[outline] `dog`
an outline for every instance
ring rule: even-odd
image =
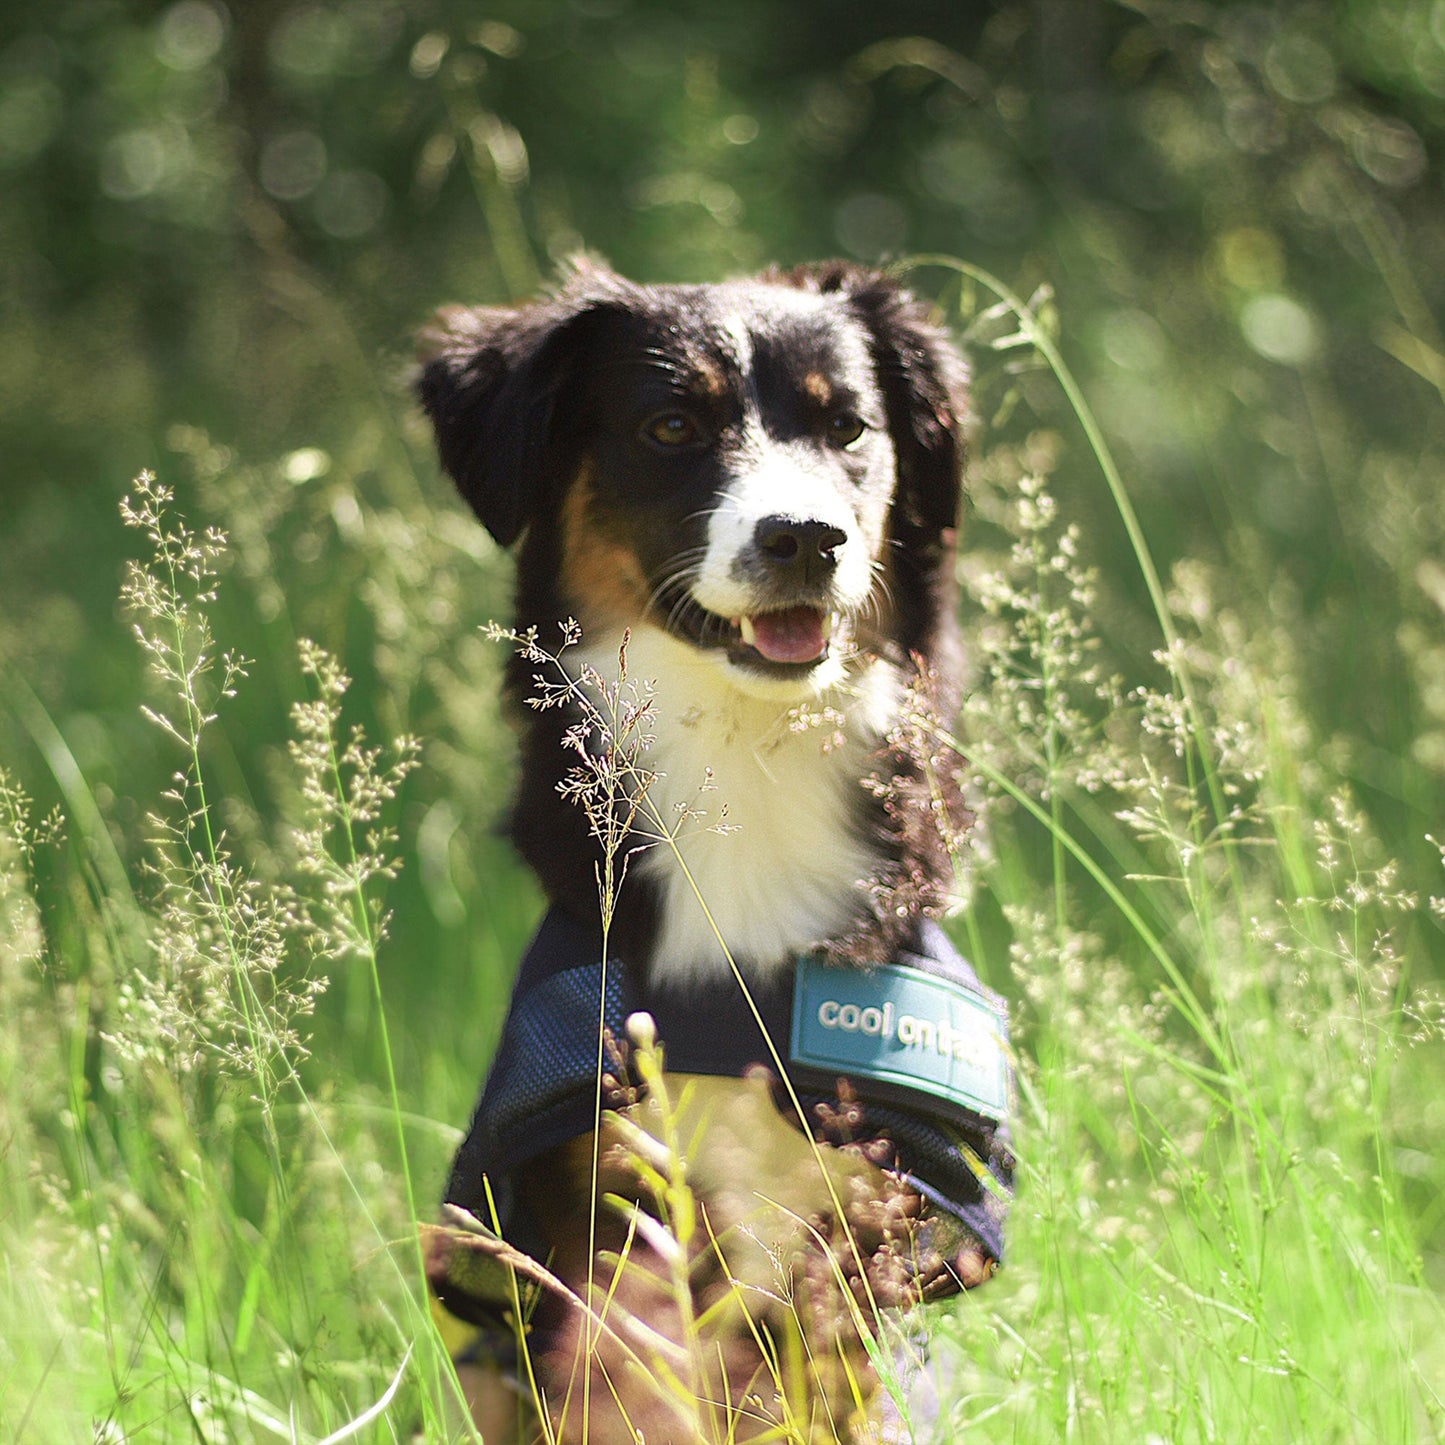
[[[932,922],[950,902],[954,847],[967,822],[957,771],[930,725],[955,710],[960,669],[953,573],[968,411],[965,364],[919,304],[887,274],[837,261],[709,285],[642,285],[579,262],[550,296],[511,308],[446,308],[421,336],[418,390],[444,468],[498,545],[516,550],[516,652],[507,679],[522,751],[510,834],[543,885],[551,908],[521,967],[503,1037],[447,1191],[448,1221],[429,1243],[429,1277],[443,1308],[476,1332],[458,1371],[487,1442],[535,1429],[507,1392],[514,1375],[555,1438],[623,1441],[880,1438],[871,1334],[887,1310],[981,1283],[997,1266],[1011,1181],[1004,1012]],[[702,1224],[679,1229],[692,1199]]]

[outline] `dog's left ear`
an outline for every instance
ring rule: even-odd
[[[899,503],[903,523],[935,535],[957,524],[968,412],[966,365],[944,332],[929,321],[922,307],[894,278],[843,261],[796,269],[787,279],[807,289],[843,294],[869,332],[874,364],[884,395],[888,425],[898,455]]]

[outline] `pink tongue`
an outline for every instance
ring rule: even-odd
[[[794,664],[814,661],[821,657],[827,648],[823,631],[824,617],[822,612],[815,608],[800,606],[779,611],[757,614],[751,617],[755,649],[768,661]]]

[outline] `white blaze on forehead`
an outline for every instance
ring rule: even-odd
[[[761,423],[762,402],[757,390],[755,339],[743,314],[732,313],[717,323],[742,378],[747,441],[737,462],[738,476],[727,485],[708,522],[704,553],[693,590],[697,602],[711,612],[729,618],[743,617],[759,608],[757,592],[744,580],[746,569],[738,565],[752,546],[758,525],[766,517],[836,526],[845,535],[832,585],[835,607],[845,610],[863,605],[873,582],[871,560],[862,519],[833,483],[766,435]],[[768,309],[772,314],[791,313],[800,318],[830,309],[826,298],[788,287],[769,287]],[[857,365],[871,367],[862,337],[843,333],[842,345],[857,345]]]
[[[726,319],[722,328],[725,335],[734,348],[736,363],[750,393],[756,383],[753,374],[754,349],[752,336],[745,323],[739,317],[733,316]]]
[[[789,457],[783,449],[765,443],[744,473],[728,485],[708,521],[706,547],[693,590],[697,601],[708,610],[726,617],[739,617],[757,609],[759,599],[738,564],[752,546],[759,522],[774,517],[796,522],[818,522],[838,528],[847,539],[838,552],[838,566],[833,581],[834,598],[840,607],[858,606],[866,599],[872,577],[866,542],[853,509],[832,483]]]

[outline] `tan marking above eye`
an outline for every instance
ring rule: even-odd
[[[728,389],[728,378],[723,368],[709,360],[698,362],[690,388],[702,396],[711,399],[722,398]]]
[[[804,378],[803,389],[811,399],[821,406],[827,407],[833,398],[834,390],[832,384],[826,375],[820,372],[810,372]]]

